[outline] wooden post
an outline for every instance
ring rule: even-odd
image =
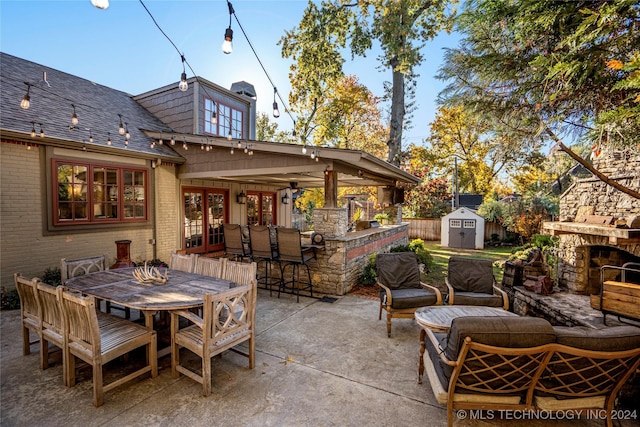
[[[338,187],[337,172],[331,170],[327,170],[324,174],[325,203],[324,207],[329,208],[333,208],[337,207],[337,193]]]

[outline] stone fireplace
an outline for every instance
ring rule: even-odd
[[[558,285],[572,293],[582,295],[600,294],[600,266],[605,265],[621,266],[627,262],[640,262],[640,201],[619,191],[594,177],[576,181],[560,198],[560,222],[544,222],[544,231],[559,237],[558,258]],[[606,175],[627,187],[640,191],[640,156],[636,153],[623,153],[604,154],[594,160],[594,166]]]

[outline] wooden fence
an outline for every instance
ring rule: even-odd
[[[441,241],[441,218],[435,218],[428,219],[418,218],[403,218],[402,220],[409,223],[408,232],[408,236],[410,240],[419,238],[425,241]],[[491,240],[492,234],[498,234],[498,240],[503,240],[507,235],[507,233],[503,226],[495,222],[485,222],[484,237],[485,241]]]

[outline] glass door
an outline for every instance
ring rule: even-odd
[[[183,237],[183,248],[189,253],[204,253],[224,250],[222,224],[228,221],[228,195],[227,190],[202,188],[184,188],[183,193],[184,226]]]

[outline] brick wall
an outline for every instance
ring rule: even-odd
[[[27,277],[41,276],[46,268],[59,267],[61,258],[74,258],[108,253],[111,265],[116,260],[116,240],[132,239],[131,250],[132,260],[150,259],[153,254],[153,245],[149,244],[152,234],[151,223],[134,228],[85,233],[47,233],[44,224],[43,215],[48,215],[40,166],[44,163],[44,147],[35,147],[28,151],[25,145],[16,144],[3,140],[0,146],[0,197],[0,284],[9,289],[14,288],[13,274],[18,271]]]

